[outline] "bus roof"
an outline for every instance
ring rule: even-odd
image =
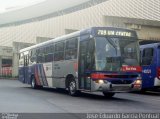
[[[20,53],[23,52],[27,51],[31,49],[37,48],[41,46],[50,44],[56,42],[67,39],[68,38],[77,37],[75,36],[86,34],[95,34],[94,31],[95,30],[101,29],[114,30],[112,31],[116,30],[123,31],[127,31],[135,33],[136,36],[136,32],[133,30],[123,28],[113,27],[90,27],[92,28],[85,29],[78,31],[77,31],[73,33],[61,36],[54,39],[52,39],[48,41],[34,45],[20,50]]]
[[[160,46],[160,42],[158,43],[152,43],[148,44],[140,45],[140,49],[141,48],[154,47],[156,47]]]
[[[160,43],[160,41],[150,40],[143,40],[138,43],[141,45],[145,45],[149,44]]]

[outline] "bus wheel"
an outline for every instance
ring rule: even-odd
[[[71,79],[68,86],[69,92],[69,94],[72,96],[77,96],[78,92],[76,86],[76,82],[73,78],[72,81]]]
[[[116,93],[104,92],[103,93],[103,94],[106,98],[110,98],[114,96],[115,94]]]
[[[31,86],[34,90],[35,89],[38,87],[36,84],[34,76],[32,76],[31,81]]]

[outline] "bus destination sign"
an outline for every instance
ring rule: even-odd
[[[128,31],[119,31],[115,30],[117,31],[113,30],[97,30],[97,35],[100,36],[115,36],[128,37],[133,37],[133,36],[132,32]]]

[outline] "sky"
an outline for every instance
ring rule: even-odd
[[[45,1],[46,0],[0,0],[0,13],[6,12],[12,10],[19,9],[17,8],[22,8],[26,6],[32,5],[37,3]]]

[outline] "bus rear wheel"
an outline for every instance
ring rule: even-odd
[[[37,89],[38,87],[36,83],[35,78],[33,75],[31,78],[31,86],[33,89]]]
[[[73,79],[71,79],[68,86],[69,94],[72,96],[77,96],[78,94],[77,88],[76,85],[76,81]]]
[[[115,94],[116,93],[104,92],[103,93],[103,94],[106,98],[110,98],[114,96]]]

